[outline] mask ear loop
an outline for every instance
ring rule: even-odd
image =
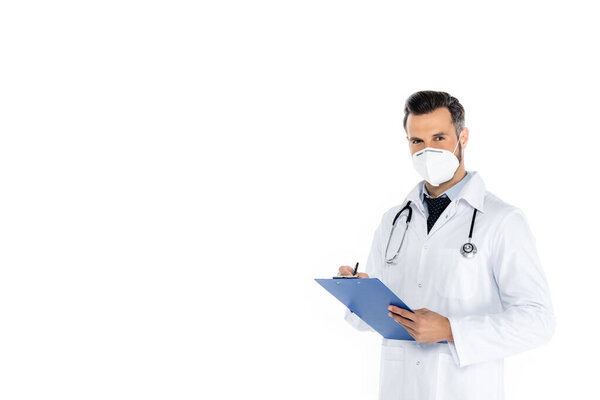
[[[461,134],[460,132],[458,139],[457,137],[457,143],[455,147],[455,148],[452,153],[454,154],[454,151],[455,153],[457,146],[458,148],[458,144],[460,143],[460,136],[462,135],[463,131],[464,130],[461,130]],[[462,153],[461,155],[461,160],[462,158]],[[458,160],[458,157],[457,158]]]
[[[460,137],[462,134],[462,130],[461,133],[460,133],[458,138],[457,139],[457,143],[454,150],[453,149],[453,153],[455,152],[457,147],[458,147],[458,145],[460,142]]]

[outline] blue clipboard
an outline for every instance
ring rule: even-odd
[[[405,329],[392,318],[388,316],[388,305],[394,305],[410,311],[413,311],[377,278],[362,279],[316,279],[314,280],[335,297],[366,323],[385,338],[389,339],[408,340],[414,340]]]
[[[364,279],[360,279],[316,279],[314,280],[335,297],[366,323],[385,338],[389,339],[404,340],[414,340],[406,330],[392,318],[388,316],[387,306],[392,305],[397,306],[412,312],[410,308],[399,298],[382,282],[376,278],[370,278]],[[446,343],[446,341],[438,342],[439,343]]]

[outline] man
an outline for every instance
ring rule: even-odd
[[[380,369],[380,399],[432,400],[436,399],[477,400],[504,399],[503,372],[503,358],[546,343],[553,335],[555,323],[548,285],[535,248],[535,240],[521,210],[504,202],[486,190],[481,176],[475,171],[465,171],[464,154],[470,132],[464,125],[464,109],[457,99],[444,92],[422,91],[409,96],[405,106],[404,125],[414,166],[424,179],[411,191],[403,202],[387,211],[375,233],[365,272],[358,274],[360,278],[377,277],[403,300],[415,313],[391,306],[388,315],[407,330],[415,341],[383,339]],[[373,330],[348,309],[344,318],[359,330]],[[407,210],[398,218],[392,235],[392,223],[396,215],[409,202],[413,214],[402,242],[401,238],[406,226]],[[341,266],[339,275],[353,275],[353,269],[349,266]]]

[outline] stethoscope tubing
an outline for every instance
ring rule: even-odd
[[[409,224],[412,218],[412,212],[411,201],[409,200],[405,206],[397,213],[392,222],[392,226],[386,247],[384,255],[386,263],[390,264],[394,263],[402,247]],[[397,220],[405,210],[408,210],[405,229],[401,239],[400,246],[394,256],[390,259],[387,258],[388,250],[396,223]],[[472,242],[473,229],[478,209],[474,208],[470,226],[469,234],[467,242],[461,246],[460,253],[466,258],[472,258],[477,252],[477,247]]]

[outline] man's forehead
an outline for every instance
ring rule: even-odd
[[[443,107],[436,109],[429,113],[419,115],[409,114],[407,120],[407,131],[409,135],[416,134],[431,134],[444,133],[449,134],[453,132],[452,116],[447,108]]]

